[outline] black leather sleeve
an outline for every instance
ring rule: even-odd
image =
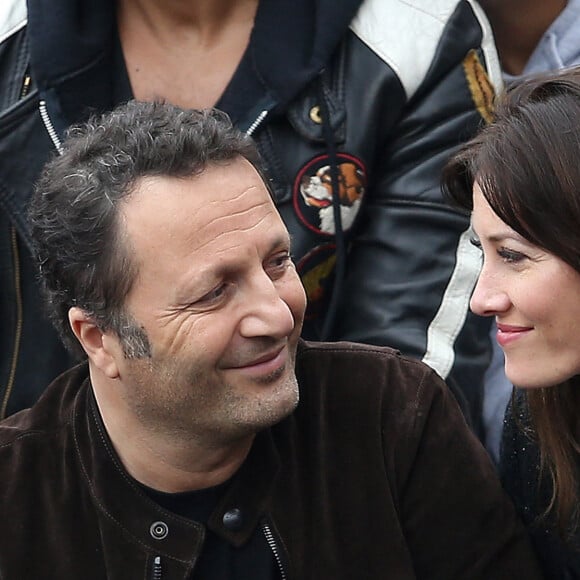
[[[394,125],[392,109],[385,112],[384,141],[374,164],[366,200],[350,250],[347,275],[335,327],[335,339],[345,339],[392,346],[407,354],[424,360],[442,376],[459,385],[463,407],[467,402],[477,431],[481,405],[482,377],[489,360],[488,321],[469,314],[468,303],[480,266],[480,257],[469,242],[469,217],[446,204],[440,190],[440,172],[448,157],[481,126],[489,109],[490,88],[485,75],[486,58],[481,48],[483,32],[469,3],[462,2],[446,26],[425,79],[401,110]]]

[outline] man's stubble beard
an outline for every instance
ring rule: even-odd
[[[156,361],[153,357],[136,363],[141,368],[133,374],[132,381],[134,386],[130,404],[139,420],[149,431],[164,436],[179,439],[201,439],[220,445],[250,436],[281,421],[296,409],[299,399],[299,389],[294,369],[295,353],[291,351],[285,366],[255,380],[256,384],[274,390],[266,397],[260,397],[259,393],[244,393],[229,382],[209,384],[207,374],[194,368],[183,370],[178,366]],[[164,385],[161,392],[158,385]]]

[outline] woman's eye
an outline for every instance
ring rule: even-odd
[[[518,263],[524,260],[527,256],[519,252],[503,247],[497,250],[498,254],[505,262],[510,263]]]
[[[480,250],[482,249],[482,245],[480,240],[479,239],[475,237],[471,237],[469,241],[470,241],[470,244]]]

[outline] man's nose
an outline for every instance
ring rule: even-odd
[[[245,311],[240,324],[240,334],[246,338],[264,336],[278,338],[285,338],[291,334],[295,325],[295,319],[289,306],[283,299],[276,285],[265,272],[263,275],[254,278],[244,294],[244,307]]]

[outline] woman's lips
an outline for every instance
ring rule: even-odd
[[[528,335],[533,329],[533,327],[527,327],[503,324],[497,323],[497,332],[496,337],[497,341],[502,348]]]

